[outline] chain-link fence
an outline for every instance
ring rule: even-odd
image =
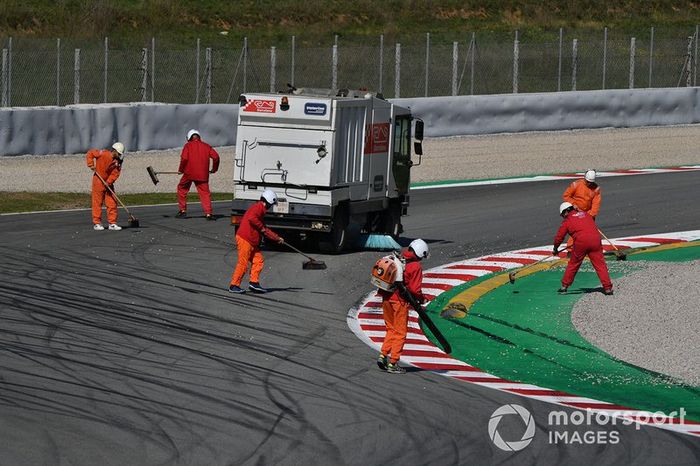
[[[251,47],[246,40],[237,47],[208,47],[199,40],[189,46],[162,44],[155,38],[145,42],[141,47],[113,45],[108,38],[98,41],[83,41],[66,39],[2,38],[2,67],[0,71],[1,105],[5,107],[150,101],[174,103],[234,103],[242,92],[267,92],[286,89],[288,82],[298,87],[366,89],[380,92],[387,97],[409,97],[657,87],[695,86],[697,81],[698,32],[696,28],[659,34],[652,28],[635,36],[613,35],[607,29],[576,35],[560,30],[558,40],[548,42],[532,40],[515,32],[511,41],[497,40],[474,33],[461,42],[439,43],[426,34],[424,43],[386,43],[383,36],[360,46],[343,46],[342,41],[327,47],[297,47],[295,37],[286,46],[265,48]]]

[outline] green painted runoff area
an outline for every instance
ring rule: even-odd
[[[501,378],[535,385],[633,408],[668,413],[684,408],[688,419],[700,421],[700,387],[687,385],[669,376],[644,369],[617,359],[592,345],[577,332],[571,320],[571,315],[575,302],[587,291],[600,291],[600,283],[590,264],[586,261],[577,275],[574,283],[565,296],[556,294],[563,272],[562,267],[535,273],[517,279],[514,285],[506,284],[482,296],[471,308],[468,316],[463,319],[444,319],[439,317],[439,313],[451,298],[488,277],[484,277],[454,288],[435,299],[427,308],[434,322],[452,345],[452,356]],[[700,258],[700,242],[695,246],[629,255],[627,262],[618,262],[611,258],[607,261],[613,280],[640,268],[633,263],[640,260],[673,261],[686,261]]]

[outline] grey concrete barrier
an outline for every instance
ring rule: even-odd
[[[86,152],[90,148],[106,148],[117,140],[124,143],[128,151],[152,150],[179,147],[185,143],[187,130],[194,128],[200,131],[204,140],[215,146],[234,145],[238,111],[238,105],[225,104],[191,105],[137,103],[125,104],[79,105],[61,107],[35,107],[0,109],[0,155],[45,154],[69,154]]]
[[[685,88],[637,89],[519,94],[395,99],[395,103],[410,107],[413,113],[425,121],[425,135],[431,137],[519,132],[602,128],[611,127],[641,127],[700,123],[700,88]]]
[[[683,88],[585,91],[571,92],[393,99],[400,105],[410,107],[414,115],[425,120],[427,137],[437,137],[515,132],[672,125],[700,123],[699,88]],[[203,139],[215,146],[235,145],[238,104],[191,105],[136,103],[0,109],[0,155],[83,153],[91,147],[107,147],[117,140],[123,141],[129,151],[167,149],[182,146],[189,128],[201,130]]]

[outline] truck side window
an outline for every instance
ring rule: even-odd
[[[394,135],[394,153],[396,158],[410,158],[410,119],[406,117],[397,116],[395,120]]]

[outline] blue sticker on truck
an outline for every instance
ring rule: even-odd
[[[308,115],[313,115],[322,116],[326,114],[327,109],[327,105],[324,103],[320,103],[306,102],[304,109],[304,113]]]

